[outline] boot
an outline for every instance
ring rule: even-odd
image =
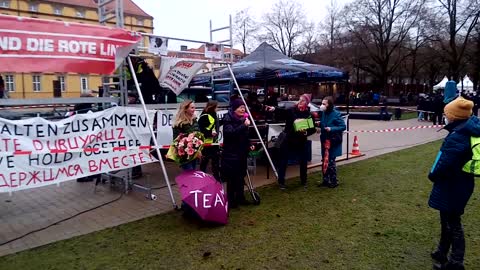
[[[431,257],[433,261],[433,269],[436,270],[444,270],[445,268],[445,266],[448,260],[446,254],[445,254],[439,250],[437,250],[431,253]]]

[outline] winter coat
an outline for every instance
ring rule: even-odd
[[[474,190],[474,175],[462,171],[463,167],[471,158],[473,154],[471,149],[470,140],[471,136],[480,137],[480,120],[476,117],[471,116],[468,120],[452,122],[445,127],[449,132],[442,145],[428,177],[433,182],[433,186],[429,200],[429,206],[440,211],[447,211],[462,214],[467,203]]]
[[[250,142],[248,136],[249,132],[248,127],[244,125],[245,118],[237,118],[232,111],[224,116],[222,121],[223,125],[223,146],[221,167],[222,171],[222,176],[228,177],[243,178],[246,174],[248,152],[249,154]]]
[[[306,134],[302,132],[296,132],[294,128],[294,121],[298,119],[305,119],[312,116],[308,107],[305,111],[300,111],[296,106],[294,108],[287,110],[286,114],[285,127],[284,131],[286,132],[286,145],[291,149],[303,149],[305,144],[307,141],[307,137],[315,133],[316,132],[315,128],[310,129],[306,130]]]
[[[173,140],[174,140],[182,133],[187,135],[193,132],[200,131],[197,120],[198,119],[194,118],[192,124],[185,124],[175,127],[173,127]]]
[[[341,115],[341,113],[334,108],[332,111],[326,111],[322,113],[321,122],[320,121],[321,133],[320,138],[322,145],[322,155],[323,153],[323,146],[325,141],[334,133],[340,133],[343,137],[343,133],[346,129],[346,125]],[[342,155],[342,144],[340,143],[336,145],[331,145],[329,152],[329,158],[337,157]],[[330,132],[328,132],[324,129],[327,127],[330,127]]]

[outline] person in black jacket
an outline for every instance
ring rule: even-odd
[[[429,174],[428,178],[433,182],[433,186],[428,203],[430,207],[440,211],[441,231],[441,235],[437,250],[430,255],[434,261],[434,269],[464,269],[465,241],[463,228],[461,222],[461,217],[474,189],[474,176],[471,171],[476,166],[471,166],[465,165],[471,160],[473,155],[474,161],[478,158],[472,153],[471,138],[480,136],[480,120],[472,114],[473,102],[466,100],[459,96],[458,98],[446,105],[444,111],[446,118],[446,124],[445,129],[450,132],[445,139]],[[451,249],[450,258],[446,257]]]
[[[217,143],[217,132],[219,128],[219,123],[217,113],[218,102],[214,100],[210,100],[207,104],[199,118],[198,123],[200,131],[204,134],[205,138],[204,143],[207,144],[212,144]],[[207,167],[209,160],[212,160],[212,171],[213,175],[217,181],[221,181],[219,173],[219,145],[211,145],[209,146],[205,146],[202,152],[202,159],[200,165],[200,170],[206,172]]]
[[[255,149],[251,145],[248,136],[248,127],[251,123],[248,117],[245,113],[245,105],[241,99],[235,99],[231,104],[231,110],[223,118],[223,146],[221,166],[221,176],[223,180],[227,182],[227,192],[229,208],[236,208],[240,204],[248,204],[244,195],[244,177],[246,176],[247,166],[247,159],[249,151]]]
[[[282,190],[286,188],[285,183],[285,176],[289,157],[293,154],[297,154],[299,158],[301,184],[306,188],[307,182],[307,164],[308,160],[307,136],[314,134],[316,130],[314,127],[304,130],[295,131],[294,124],[295,120],[302,119],[306,119],[311,117],[310,111],[308,105],[310,102],[310,96],[305,94],[300,97],[299,103],[293,108],[286,112],[286,123],[284,131],[286,134],[286,138],[280,147],[280,159],[278,163],[278,181],[279,185]]]

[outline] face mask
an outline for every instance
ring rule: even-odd
[[[327,107],[326,106],[322,104],[320,107],[321,112],[322,111],[326,111]]]

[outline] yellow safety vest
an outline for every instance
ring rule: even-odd
[[[471,160],[470,160],[464,165],[463,170],[465,172],[473,174],[476,176],[480,176],[480,137],[474,137],[472,136],[470,140],[471,144],[471,147],[473,155]]]
[[[205,128],[208,130],[212,130],[213,133],[215,130],[215,119],[209,114],[204,114],[200,117],[206,116],[208,117],[209,125]],[[205,143],[214,143],[214,141],[213,137],[209,138],[205,138]]]

